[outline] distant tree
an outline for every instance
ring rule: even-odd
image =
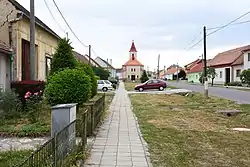
[[[217,74],[215,70],[215,68],[213,68],[209,67],[207,70],[207,77],[211,79],[212,80],[212,84],[211,84],[213,87],[215,76],[216,78]]]
[[[97,76],[102,80],[108,80],[108,79],[110,76],[110,72],[109,71],[104,69],[105,68],[99,67],[92,67],[95,74]]]
[[[186,76],[186,72],[184,70],[180,70],[180,72],[178,74],[178,78],[184,78],[185,80]]]
[[[149,81],[149,79],[145,70],[144,70],[142,75],[140,79],[141,81],[141,83],[143,83],[147,81],[148,79]]]
[[[242,83],[250,85],[250,69],[246,70],[245,70],[241,73],[240,78],[242,82]]]
[[[73,51],[69,39],[63,38],[64,39],[60,39],[57,47],[56,50],[55,54],[53,56],[51,64],[51,69],[50,74],[52,74],[58,71],[64,70],[66,68],[72,69],[76,68],[77,64],[77,62],[73,54]]]

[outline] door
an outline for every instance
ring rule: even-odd
[[[225,76],[225,81],[226,83],[230,83],[231,79],[230,78],[230,68],[226,68],[225,71],[226,75]]]
[[[133,82],[136,78],[135,77],[135,75],[131,75],[131,79]]]
[[[30,76],[31,75],[30,70],[30,43],[27,41],[23,39],[22,40],[22,80],[29,80],[31,79]]]

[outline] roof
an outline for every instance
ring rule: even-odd
[[[175,74],[177,71],[177,69],[178,69],[178,71],[181,70],[183,69],[181,68],[175,68],[171,68],[167,70],[166,75]]]
[[[210,66],[229,65],[230,65],[234,63],[244,52],[245,51],[250,50],[250,45],[245,45],[247,46],[240,47],[233,49],[217,54],[211,61]]]
[[[35,17],[35,21],[37,25],[38,25],[44,29],[57,38],[60,39],[60,36],[58,35],[50,28],[43,22],[39,19],[40,18]],[[9,2],[10,2],[14,5],[16,9],[22,11],[27,18],[30,18],[30,12],[21,5],[15,0],[9,0]]]
[[[243,54],[237,58],[231,65],[233,66],[238,65],[242,65],[244,62],[244,54]]]
[[[112,65],[100,57],[97,57],[100,59],[108,66],[113,69],[115,69]]]
[[[89,60],[86,56],[85,54],[85,56],[75,51],[73,51],[74,56],[79,60],[86,64],[90,63],[89,62]],[[99,66],[100,68],[100,66],[96,61],[91,58],[91,63],[93,63]]]
[[[186,65],[185,66],[185,67],[187,70],[191,68],[195,65],[198,63],[196,62],[198,62],[202,59],[198,59]]]
[[[134,41],[133,39],[131,47],[129,52],[137,52],[134,42]]]
[[[3,42],[0,40],[0,52],[1,52],[5,53],[10,54],[11,52],[10,48]]]
[[[187,73],[191,73],[202,72],[204,67],[203,64],[204,60],[203,62],[202,59],[198,59],[200,60],[195,62],[197,63],[193,63],[191,68],[188,69],[190,70],[187,70]],[[211,59],[208,59],[207,62],[207,66],[210,66]]]
[[[141,63],[135,58],[134,60],[132,59],[131,59],[124,64],[124,66],[145,66]]]

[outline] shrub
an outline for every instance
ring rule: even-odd
[[[245,70],[241,73],[240,78],[242,82],[243,83],[249,85],[250,85],[250,69],[246,70]]]
[[[79,66],[80,69],[83,69],[86,74],[90,77],[91,81],[91,97],[94,97],[97,93],[97,81],[96,76],[93,70],[90,65],[80,63]]]
[[[108,79],[110,76],[110,72],[107,70],[101,67],[92,67],[94,72],[96,76],[100,77],[101,80],[108,80]]]
[[[50,77],[45,89],[45,95],[46,99],[49,103],[51,105],[70,103],[76,103],[81,104],[87,101],[91,96],[91,80],[89,76],[82,70],[78,69],[65,69],[65,70],[58,72],[51,76]]]
[[[20,116],[20,114],[22,106],[20,99],[19,99],[17,94],[12,90],[8,90],[4,91],[4,92],[0,90],[0,118],[15,118]]]
[[[69,40],[64,38],[64,39],[59,40],[59,41],[55,54],[54,54],[52,59],[51,66],[50,74],[52,74],[58,71],[60,71],[66,68],[68,68],[72,69],[76,68],[77,64],[77,62],[74,56],[72,48],[70,44]]]
[[[141,81],[141,83],[143,83],[147,81],[148,79],[149,81],[149,79],[145,70],[144,70],[142,75],[140,79]]]
[[[43,81],[39,81],[30,80],[26,81],[18,81],[11,83],[11,88],[18,94],[20,99],[24,106],[25,102],[25,94],[28,92],[34,93],[36,92],[40,92],[42,97],[43,92],[45,88],[45,82]]]
[[[227,86],[242,86],[242,83],[240,82],[235,81],[235,82],[226,83]]]

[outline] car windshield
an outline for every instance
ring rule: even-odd
[[[111,84],[111,82],[107,81],[106,79],[104,82],[107,84]]]

